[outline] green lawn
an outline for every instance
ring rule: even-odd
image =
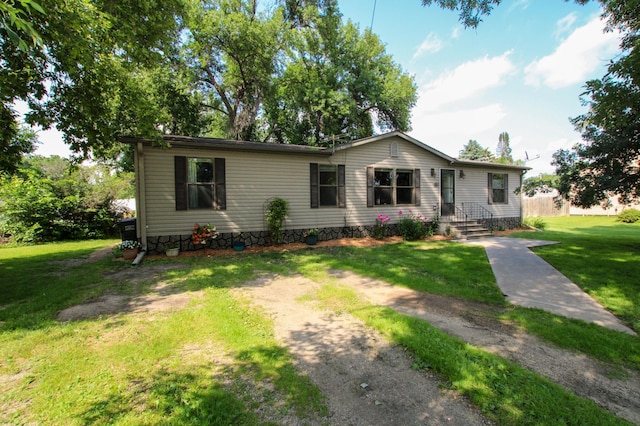
[[[531,238],[560,241],[561,244],[538,247],[533,250],[635,330],[640,332],[640,223],[628,224],[615,221],[615,217],[551,217],[543,219],[547,226],[544,232],[515,234],[515,237]]]
[[[324,283],[330,269],[345,269],[414,289],[492,304],[504,318],[561,345],[616,365],[624,365],[640,370],[640,339],[538,311],[520,308],[506,309],[482,248],[449,242],[392,244],[373,248],[342,247],[203,258],[177,258],[186,267],[164,271],[134,285],[120,278],[132,266],[110,258],[94,263],[78,263],[95,249],[116,243],[103,240],[0,249],[0,420],[0,424],[185,424],[259,424],[258,405],[312,420],[327,414],[323,394],[304,376],[299,375],[286,348],[277,345],[270,320],[231,293],[230,289],[263,273],[300,274]],[[365,305],[346,290],[325,288],[327,294],[314,297],[338,300],[327,305],[355,314],[415,355],[417,366],[430,365],[453,388],[468,395],[488,415],[501,424],[626,424],[598,407],[509,362],[468,345],[422,322],[379,307]],[[572,218],[547,220],[548,230],[534,236],[560,240],[563,244],[538,249],[540,254],[589,291],[609,295],[600,301],[637,327],[638,290],[631,278],[613,273],[620,265],[638,272],[638,258],[626,252],[637,249],[639,226],[629,226],[602,219],[592,222]],[[199,295],[181,311],[151,315],[123,313],[68,324],[54,320],[59,310],[107,293],[127,294],[143,292],[160,279],[186,295]],[[146,260],[140,268],[161,266],[177,260]],[[584,246],[599,262],[581,254]],[[591,275],[581,283],[573,275]]]

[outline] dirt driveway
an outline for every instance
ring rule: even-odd
[[[309,376],[328,397],[330,416],[318,423],[363,425],[368,424],[446,424],[459,425],[490,424],[466,399],[445,389],[436,376],[427,371],[412,368],[413,363],[401,347],[390,344],[380,335],[349,315],[335,315],[299,298],[314,292],[321,285],[301,276],[278,276],[266,275],[233,290],[239,297],[248,298],[274,319],[276,337],[294,353],[298,368]],[[421,318],[433,325],[476,346],[509,359],[550,379],[577,394],[590,399],[616,415],[640,425],[640,376],[634,371],[612,371],[607,365],[553,346],[494,319],[498,307],[418,292],[360,276],[346,271],[329,271],[337,284],[349,286],[372,304],[388,306],[399,312]],[[105,313],[103,304],[108,307],[108,312],[181,309],[186,305],[185,293],[176,293],[163,284],[157,286],[154,293],[126,300],[110,300],[109,295],[96,301],[61,312],[61,319],[72,320],[78,315],[86,318],[92,313]],[[144,265],[124,271],[130,281],[138,273],[148,278],[153,268],[160,267],[159,275],[168,265]],[[291,419],[270,419],[278,424],[292,424]]]

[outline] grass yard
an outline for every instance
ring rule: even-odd
[[[274,339],[271,320],[232,293],[232,288],[265,273],[286,274],[300,273],[318,282],[328,281],[328,269],[348,270],[409,288],[492,304],[505,319],[558,344],[610,363],[640,370],[640,338],[524,308],[506,308],[482,248],[446,242],[392,244],[370,248],[340,247],[214,257],[178,257],[184,268],[163,269],[135,283],[122,278],[132,266],[109,258],[90,263],[79,261],[98,248],[115,244],[115,240],[51,244],[27,247],[0,248],[0,420],[0,424],[264,424],[258,408],[268,407],[275,417],[289,414],[300,419],[321,418],[328,413],[324,397],[310,380],[296,371],[291,354]],[[501,358],[465,344],[422,321],[363,303],[347,292],[326,286],[326,294],[316,295],[331,307],[355,314],[412,353],[420,365],[430,365],[453,388],[468,395],[480,409],[500,424],[626,424],[598,407]],[[563,244],[538,248],[537,252],[638,331],[640,292],[635,277],[640,276],[640,226],[617,223],[605,218],[547,218],[547,231],[522,237],[561,240]],[[147,314],[124,312],[65,324],[55,319],[60,310],[106,294],[143,294],[159,281],[190,298],[190,303],[178,311]],[[177,260],[146,260],[142,268],[168,265]],[[566,413],[580,413],[570,419]]]
[[[630,224],[617,222],[614,217],[550,217],[543,219],[547,225],[544,232],[518,234],[512,235],[528,238],[533,237],[537,239],[561,241],[562,244],[538,247],[533,250],[634,329],[640,332],[640,223]]]
[[[207,259],[185,259],[187,267],[139,282],[122,281],[117,274],[131,268],[128,264],[110,258],[94,263],[83,263],[71,260],[86,257],[95,249],[116,243],[112,241],[87,242],[0,249],[0,381],[3,390],[0,394],[0,424],[220,424],[259,424],[256,404],[269,407],[280,414],[290,412],[304,418],[326,414],[323,397],[312,383],[294,369],[288,351],[275,342],[269,320],[229,294],[229,288],[255,276],[254,270],[283,272],[283,268],[264,256],[239,262],[232,259],[213,264]],[[160,278],[195,298],[185,309],[152,315],[122,313],[83,321],[60,323],[54,318],[61,309],[98,296],[104,292],[126,294],[136,288],[142,292]]]

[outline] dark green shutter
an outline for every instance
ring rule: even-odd
[[[492,181],[493,175],[492,173],[488,173],[488,204],[493,204],[493,186]]]
[[[374,205],[374,168],[372,167],[368,167],[366,168],[367,180],[367,207],[373,207]]]
[[[317,163],[310,163],[310,208],[319,208],[319,167]]]
[[[226,209],[226,177],[225,158],[215,158],[215,163],[214,167],[215,171],[215,186],[214,207],[215,209],[224,210]]]
[[[345,169],[345,165],[337,165],[338,179],[338,208],[346,208],[346,184]]]
[[[420,173],[420,169],[414,169],[414,200],[415,206],[420,206],[421,204],[421,190]]]
[[[174,169],[175,191],[175,210],[188,210],[188,199],[187,176],[187,158],[183,156],[174,156]]]
[[[505,204],[508,204],[509,199],[508,184],[508,175],[506,172],[504,175],[504,190]]]

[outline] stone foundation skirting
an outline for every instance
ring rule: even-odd
[[[170,246],[177,245],[181,251],[193,251],[205,248],[216,249],[231,249],[234,242],[244,242],[246,247],[273,245],[268,231],[251,231],[239,233],[220,233],[217,238],[209,241],[204,245],[195,246],[191,240],[191,234],[154,237],[147,237],[147,253],[151,254],[162,253]],[[345,238],[363,238],[371,236],[372,226],[353,226],[351,227],[335,227],[319,229],[318,241],[324,241]],[[514,229],[521,226],[521,219],[517,216],[507,218],[494,218],[492,230]],[[302,229],[284,230],[282,244],[305,242],[305,234],[309,229]],[[394,236],[399,235],[398,224],[388,224],[386,236]]]
[[[522,219],[519,217],[503,217],[499,218],[493,218],[492,222],[492,226],[489,226],[489,223],[484,224],[491,230],[496,231],[514,229],[520,228],[522,224]]]
[[[228,249],[232,248],[234,242],[244,242],[246,247],[259,246],[267,246],[272,245],[270,235],[268,231],[250,231],[239,233],[221,233],[214,239],[209,241],[204,245],[195,246],[191,240],[191,234],[154,237],[147,237],[147,253],[151,254],[164,253],[167,248],[175,245],[179,247],[180,251],[190,251],[199,250],[204,248],[217,249]],[[322,241],[346,238],[362,238],[369,237],[372,226],[355,226],[351,227],[341,227],[323,228],[319,229],[318,241]],[[302,229],[284,230],[282,244],[302,242],[305,242],[305,234],[309,228]],[[387,232],[387,236],[397,235],[397,227],[394,225],[389,225]]]

